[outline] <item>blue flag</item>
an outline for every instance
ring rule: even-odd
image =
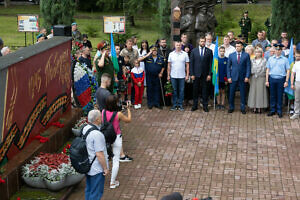
[[[289,54],[288,61],[289,59],[290,70],[290,74],[292,73],[292,69],[294,64],[293,46],[293,37],[291,40]],[[290,98],[290,100],[293,99],[294,99],[294,90],[291,89],[291,82],[289,77],[288,85],[284,90],[284,91],[287,95],[289,100]]]
[[[117,57],[115,48],[114,43],[113,36],[111,32],[111,55],[112,61],[115,71],[115,73],[118,73],[119,71],[119,66]]]
[[[218,72],[219,74],[218,69],[218,37],[217,35],[216,42],[214,53],[212,67],[213,76],[212,78],[212,82],[214,86],[214,96],[217,96],[219,93],[219,77]]]

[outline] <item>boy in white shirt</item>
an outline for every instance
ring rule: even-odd
[[[294,112],[293,116],[290,117],[290,119],[295,119],[299,118],[300,112],[300,51],[296,51],[295,56],[296,60],[292,70],[291,77],[291,87],[294,91],[295,89],[295,95],[294,108]]]

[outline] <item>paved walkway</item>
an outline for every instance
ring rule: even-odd
[[[281,120],[276,116],[268,117],[264,114],[256,114],[248,113],[244,115],[237,111],[230,115],[226,111],[215,111],[211,109],[209,113],[199,111],[192,112],[188,110],[184,112],[154,109],[150,110],[144,108],[133,112],[133,123],[123,126],[124,147],[130,156],[134,157],[134,161],[130,163],[121,163],[118,178],[120,182],[120,187],[116,189],[109,189],[109,177],[107,177],[103,200],[123,200],[127,199],[134,200],[155,200],[174,191],[178,191],[184,195],[184,199],[196,197],[201,198],[210,196],[214,199],[232,199],[236,200],[249,199],[289,199],[293,200],[300,199],[300,135],[299,120],[291,121],[286,114]],[[71,196],[70,200],[83,200],[85,183],[83,180]]]

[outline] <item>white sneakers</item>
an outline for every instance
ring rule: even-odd
[[[289,118],[293,120],[299,118],[299,114],[294,114]]]
[[[141,104],[136,104],[138,105],[134,105],[135,110],[136,109],[140,109],[141,108]]]
[[[115,183],[111,183],[110,185],[110,189],[114,189],[118,187],[119,187],[120,184],[119,181],[116,180]]]

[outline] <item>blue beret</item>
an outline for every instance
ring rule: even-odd
[[[38,39],[44,36],[45,35],[41,33],[37,36],[37,40]]]
[[[77,24],[78,23],[74,22],[71,24],[72,26],[77,25]]]

